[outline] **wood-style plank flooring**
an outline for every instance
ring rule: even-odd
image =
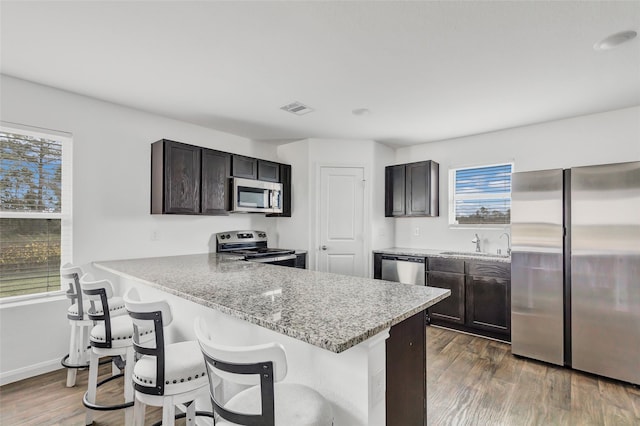
[[[77,374],[76,387],[66,388],[66,368],[0,387],[0,426],[38,425],[47,426],[55,425],[66,426],[85,426],[85,408],[82,403],[82,399],[87,387],[88,370],[79,370]],[[118,404],[124,402],[122,386],[123,377],[102,385],[98,392],[98,404]],[[124,424],[124,410],[113,410],[115,411],[94,412],[94,426],[119,426]],[[152,424],[162,419],[162,412],[161,408],[147,406],[145,413],[145,424]],[[98,380],[108,377],[111,372],[111,364],[100,365]],[[180,419],[176,424],[184,426],[184,420]]]
[[[434,327],[427,327],[427,358],[428,422],[429,426],[450,425],[569,425],[573,426],[602,425],[609,426],[640,425],[640,388],[627,384],[523,358],[513,356],[507,344]]]
[[[494,425],[569,425],[573,426],[600,425],[611,426],[640,425],[640,388],[630,385],[534,361],[512,356],[507,344],[433,327],[427,327],[428,426],[453,425],[489,426]],[[83,426],[85,411],[80,400],[86,389],[87,371],[79,371],[76,388],[65,388],[66,370],[59,370],[50,373],[0,387],[0,425],[60,425]],[[96,413],[94,426],[122,425],[124,416],[122,411]],[[120,402],[121,380],[104,385],[102,402]],[[147,407],[146,425],[161,420],[161,412],[158,408]],[[109,366],[102,366],[101,371],[104,376],[109,373]],[[184,419],[176,424],[183,425]]]

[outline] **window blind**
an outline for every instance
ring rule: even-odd
[[[60,290],[59,269],[61,262],[71,260],[71,239],[70,202],[71,190],[70,167],[70,138],[2,127],[0,131],[0,238],[0,297],[14,296]]]
[[[511,180],[512,164],[500,164],[490,166],[453,169],[451,173],[451,185],[453,189],[451,197],[450,223],[462,225],[510,224],[511,194]]]

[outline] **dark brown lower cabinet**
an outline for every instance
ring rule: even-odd
[[[306,261],[307,255],[306,251],[301,253],[296,253],[295,266],[295,268],[306,269]]]
[[[429,315],[431,319],[439,319],[459,324],[465,324],[465,275],[463,274],[434,271],[427,272],[427,286],[449,289],[451,292],[451,296],[434,305],[429,310]]]
[[[467,324],[472,327],[476,328],[510,335],[510,281],[502,278],[473,276],[468,276],[466,280],[466,302]]]
[[[426,331],[425,324],[426,318],[425,311],[422,311],[390,328],[390,336],[386,341],[386,426],[426,426],[426,401]]]
[[[437,287],[450,289],[452,293],[450,297],[443,300],[429,309],[429,323],[507,341],[511,341],[510,306],[510,266],[509,262],[479,261],[473,260],[465,261],[458,259],[429,258],[428,264],[427,285]]]

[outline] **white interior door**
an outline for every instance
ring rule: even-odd
[[[366,264],[364,254],[364,169],[360,167],[320,167],[320,193],[318,201],[319,246],[318,265],[318,270],[322,271],[355,276],[365,276]]]

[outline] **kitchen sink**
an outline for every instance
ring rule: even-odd
[[[446,255],[466,256],[473,257],[484,257],[503,258],[507,258],[511,256],[504,254],[483,253],[481,252],[473,252],[453,251],[444,251],[439,254]]]

